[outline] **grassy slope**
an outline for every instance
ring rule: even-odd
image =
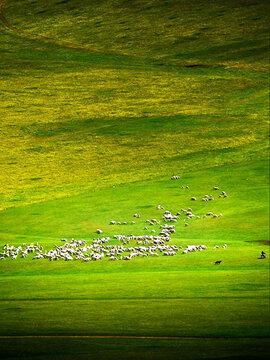
[[[189,197],[209,193],[213,185],[221,185],[229,194],[229,199],[219,199],[212,204],[192,203],[193,207],[200,215],[209,210],[224,213],[224,218],[194,222],[186,229],[180,221],[174,240],[177,244],[206,243],[210,248],[207,253],[193,254],[187,257],[136,259],[129,263],[56,263],[24,261],[1,262],[1,333],[90,333],[231,336],[267,336],[270,328],[260,319],[268,317],[268,261],[262,262],[256,259],[263,247],[262,243],[246,241],[268,240],[267,139],[267,81],[265,48],[266,40],[265,3],[261,2],[250,6],[215,3],[208,7],[197,2],[178,2],[180,11],[170,2],[132,2],[102,1],[96,6],[90,1],[72,9],[75,2],[21,2],[9,1],[5,12],[11,23],[21,28],[94,48],[102,53],[71,49],[35,40],[1,29],[0,35],[2,50],[0,73],[1,85],[1,143],[4,151],[0,154],[2,210],[0,214],[1,242],[39,241],[50,246],[63,236],[92,238],[95,228],[102,227],[108,235],[113,231],[107,224],[113,218],[121,220],[131,219],[132,212],[141,211],[142,219],[133,227],[115,227],[114,232],[143,233],[144,219],[156,214],[155,206],[160,202],[173,211],[190,205]],[[226,242],[230,245],[226,251],[215,253],[210,247]],[[167,180],[172,173],[184,174],[180,183]],[[211,265],[219,256],[224,264],[217,269]],[[219,356],[231,356],[221,343]],[[206,359],[216,355],[210,345],[206,352]],[[187,64],[206,64],[208,67],[186,68]],[[190,191],[179,189],[181,183],[190,184]],[[153,26],[150,19],[159,19],[157,26]],[[158,344],[149,344],[152,352]],[[133,347],[140,350],[140,343]]]
[[[48,45],[27,56],[19,54],[18,60],[2,68],[2,111],[3,117],[1,141],[4,150],[1,156],[1,176],[3,208],[65,195],[94,187],[168,175],[177,171],[191,171],[195,165],[202,168],[264,155],[267,144],[267,77],[265,73],[242,70],[227,70],[223,68],[205,69],[166,68],[162,70],[152,65],[130,65],[129,59],[123,58],[124,66],[115,68],[111,63],[106,70],[95,56],[72,53],[70,61],[66,50],[59,54]],[[18,54],[7,52],[2,60],[5,64]],[[47,58],[41,57],[46,50],[52,51]],[[6,37],[8,45],[12,38]]]
[[[124,50],[119,49],[119,55],[102,54],[65,48],[32,40],[3,31],[1,37],[2,52],[1,61],[1,141],[3,149],[1,156],[1,178],[2,208],[78,193],[85,189],[161,176],[170,176],[171,172],[192,170],[195,166],[206,167],[263,155],[267,144],[267,126],[268,78],[267,73],[254,70],[254,62],[259,63],[257,50],[253,51],[255,59],[241,56],[245,64],[244,69],[234,69],[223,66],[219,59],[214,59],[209,67],[186,68],[184,61],[176,65],[172,55],[166,60],[156,60],[156,50],[150,47],[152,60],[140,58],[139,46],[145,48],[136,33],[132,33],[135,42],[137,38],[136,56],[123,56]],[[44,12],[36,15],[36,7],[45,7],[45,2],[32,3],[28,8],[29,2],[9,1],[5,8],[5,12],[11,22],[23,29],[27,20],[31,30],[38,32],[51,20],[50,29],[66,26],[65,31],[53,35],[60,37],[72,28],[74,34],[86,34],[85,26],[80,29],[68,26],[62,18],[63,14],[79,24],[77,12],[65,11],[66,6],[72,6],[72,1],[55,6],[55,2],[46,2],[47,12],[53,14],[59,8],[57,23]],[[176,12],[177,23],[186,20],[191,21],[190,29],[197,25],[192,6],[182,5],[186,13]],[[139,22],[129,14],[136,9],[122,5],[121,15],[115,15],[119,21],[125,19],[137,27]],[[207,37],[199,40],[208,52],[205,60],[199,52],[200,58],[191,62],[203,64],[212,58],[213,51]],[[264,28],[253,29],[245,37],[252,37],[253,41],[266,35]],[[213,34],[229,56],[229,46],[217,30],[219,22]],[[153,9],[164,12],[164,27],[171,11],[169,2],[166,12],[159,1]],[[241,8],[243,14],[251,11],[259,17],[262,11],[261,5]],[[84,13],[101,9],[88,2],[77,9]],[[212,25],[212,6],[203,9]],[[223,11],[228,19],[232,10],[229,3]],[[103,44],[108,33],[102,26],[103,41],[98,40],[99,44]],[[231,37],[236,36],[236,28],[228,25]],[[101,3],[108,9],[115,6],[111,1]],[[102,13],[104,17],[111,16],[112,11]],[[161,45],[160,52],[168,54],[167,50]],[[142,18],[146,13],[143,6],[140,12]],[[167,33],[175,32],[174,27],[169,27]],[[153,37],[149,35],[149,40],[154,47]],[[189,46],[198,49],[190,40]],[[250,24],[248,15],[244,24]],[[157,41],[163,41],[164,37],[160,35]],[[182,45],[177,51],[185,51]],[[261,18],[260,26],[265,26]],[[115,38],[111,32],[111,40]]]
[[[175,61],[185,60],[189,62],[196,61],[215,64],[219,62],[225,63],[246,65],[252,63],[264,67],[268,65],[264,55],[267,48],[267,35],[268,23],[266,13],[268,8],[267,1],[240,1],[236,4],[233,0],[221,1],[208,1],[206,6],[205,1],[169,0],[109,0],[97,2],[93,0],[84,1],[68,0],[63,1],[51,0],[44,2],[29,0],[22,1],[15,0],[9,3],[7,11],[8,16],[14,19],[13,24],[28,31],[90,47],[99,51],[118,52],[137,56],[173,59]]]

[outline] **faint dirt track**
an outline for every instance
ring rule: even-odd
[[[150,336],[128,335],[24,335],[26,336],[20,335],[12,335],[10,336],[0,336],[0,339],[16,339],[49,338],[80,338],[85,339],[83,338],[102,339],[140,339],[167,340],[249,340],[247,339],[253,340],[258,339],[264,340],[268,340],[268,337],[213,337],[191,336]]]

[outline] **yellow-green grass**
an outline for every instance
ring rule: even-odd
[[[1,108],[0,139],[0,244],[11,243],[16,245],[38,241],[47,248],[59,243],[60,237],[92,239],[98,227],[111,236],[115,233],[144,234],[145,218],[162,216],[155,206],[159,203],[173,212],[191,206],[195,213],[202,216],[207,210],[223,214],[223,218],[191,220],[189,228],[184,226],[184,220],[178,221],[172,242],[178,245],[206,244],[209,249],[204,252],[166,257],[135,259],[129,262],[54,262],[26,259],[0,261],[0,335],[53,334],[122,334],[131,335],[261,337],[269,337],[269,270],[268,172],[268,98],[266,2],[235,2],[155,1],[86,1],[21,1],[9,0],[4,9],[6,18],[18,29],[10,30],[1,24],[0,91]],[[178,358],[181,351],[183,358],[268,358],[264,340],[218,341],[211,343],[205,341],[134,340],[58,340],[16,340],[13,351],[9,342],[0,340],[0,347],[6,357],[36,358],[36,351],[22,350],[28,344],[41,346],[43,358],[53,355],[58,358],[78,355],[78,347],[85,346],[79,357],[116,358]],[[216,200],[208,203],[190,201],[191,196],[201,197],[212,192],[213,185],[229,193],[229,198],[221,199],[214,193]],[[109,226],[110,220],[131,221],[135,212],[143,214],[135,225]],[[54,38],[48,41],[20,31],[26,31]],[[229,244],[227,249],[213,250],[213,245]],[[268,256],[264,261],[257,258],[263,249]],[[182,176],[178,182],[169,180],[174,173]],[[220,266],[213,265],[216,260],[223,260]],[[190,189],[181,189],[181,185],[189,185]],[[101,343],[107,348],[102,352]]]
[[[215,166],[232,161],[237,161],[263,154],[267,146],[268,94],[268,74],[254,69],[249,57],[242,57],[247,67],[240,70],[232,69],[216,60],[204,67],[186,68],[183,63],[156,60],[154,49],[150,59],[140,58],[141,53],[136,47],[136,56],[124,56],[122,50],[117,54],[108,54],[72,49],[14,33],[3,28],[1,34],[2,55],[1,60],[1,182],[2,208],[27,204],[79,193],[87,189],[162,176],[168,176],[180,167],[182,171],[191,171],[195,166],[206,167]],[[32,13],[37,5],[41,10],[45,5],[50,15],[59,7],[58,20],[50,29],[64,24],[62,14],[70,14],[70,21],[76,21],[76,13],[64,12],[66,5],[71,6],[72,2],[58,4],[39,1],[30,5],[28,1],[21,2],[9,0],[4,9],[7,18],[11,21],[15,18],[17,22],[29,19],[40,29],[55,17],[42,15],[41,20]],[[193,3],[184,3],[184,9],[190,9],[187,13],[177,12],[177,20],[189,19],[191,29],[198,22],[194,20]],[[137,22],[126,14],[136,10],[124,4],[122,10],[127,21]],[[242,8],[243,12],[252,13],[263,10],[259,5]],[[209,51],[207,58],[212,58],[211,42],[199,40]],[[212,22],[213,5],[203,8],[209,17],[208,22]],[[253,36],[254,41],[260,37],[253,28],[244,37]],[[222,11],[228,17],[233,10],[228,3]],[[265,36],[264,22],[260,21],[258,32]],[[87,34],[84,26],[80,32],[75,26],[72,33]],[[230,58],[224,37],[219,40]],[[159,1],[153,9],[165,12]],[[117,3],[103,1],[102,6],[108,5],[108,9]],[[86,14],[89,9],[84,3],[80,11]],[[235,28],[228,26],[231,36],[235,35]],[[94,3],[88,3],[92,13]],[[94,7],[98,12],[103,8]],[[149,40],[152,44],[152,38],[149,33]],[[168,12],[172,4],[168,3]]]
[[[158,69],[152,64],[150,70],[138,69],[108,69],[87,63],[87,55],[84,63],[72,63],[75,69],[66,69],[65,58],[59,64],[64,67],[60,73],[51,69],[43,70],[46,66],[43,59],[34,60],[26,59],[25,69],[18,74],[18,63],[2,76],[2,125],[1,141],[3,151],[1,157],[1,176],[2,208],[78,193],[85,189],[161,176],[167,176],[181,168],[181,172],[193,170],[194,166],[209,167],[225,163],[263,155],[267,146],[267,76],[262,74],[228,70],[221,68],[209,70]],[[47,63],[52,66],[50,58]],[[37,64],[38,69],[32,69]]]
[[[78,46],[84,46],[96,51],[120,53],[150,58],[170,59],[177,63],[185,62],[220,63],[243,67],[253,64],[257,68],[265,68],[269,65],[266,57],[269,26],[267,15],[270,6],[267,1],[256,2],[249,0],[236,3],[232,0],[201,1],[195,0],[135,0],[131,1],[113,0],[98,1],[93,0],[83,1],[72,0],[62,1],[52,0],[42,1],[24,0],[9,0],[5,10],[10,23],[19,29],[49,37],[57,40],[70,42]]]

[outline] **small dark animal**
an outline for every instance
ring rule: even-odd
[[[216,260],[215,265],[219,265],[222,261],[217,261]]]

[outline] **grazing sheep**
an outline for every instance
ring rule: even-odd
[[[143,230],[147,230],[149,225],[153,226],[158,224],[160,227],[160,233],[155,234],[156,230],[152,227],[151,234],[137,235],[113,235],[113,239],[118,240],[118,245],[108,244],[111,239],[110,237],[102,237],[94,238],[90,244],[85,240],[76,240],[72,238],[69,243],[68,239],[60,239],[65,243],[60,245],[55,245],[53,249],[44,251],[42,246],[37,243],[28,245],[24,244],[18,247],[5,244],[3,253],[0,253],[0,260],[9,259],[15,260],[20,257],[25,258],[33,252],[33,259],[47,259],[50,261],[68,261],[77,260],[86,262],[102,260],[103,258],[107,258],[111,261],[122,260],[132,260],[137,257],[157,256],[161,255],[170,256],[175,256],[181,248],[184,254],[191,252],[202,251],[208,248],[204,245],[189,245],[185,250],[180,246],[167,244],[171,241],[171,235],[176,232],[175,225],[167,224],[173,222],[178,222],[179,216],[184,217],[186,222],[189,219],[200,219],[200,216],[193,214],[192,208],[186,209],[182,209],[174,215],[168,210],[164,211],[161,220],[150,218],[146,220],[146,225]],[[118,222],[111,220],[109,225],[127,225],[126,221],[122,222]],[[202,217],[212,216],[213,218],[221,216],[209,211]],[[215,200],[212,195],[204,195],[203,201]],[[136,218],[141,218],[140,213],[136,213],[132,216]],[[101,234],[104,232],[100,229],[96,229],[96,233]],[[159,204],[156,209],[160,210],[165,208]],[[197,198],[194,196],[189,199],[196,202]],[[226,193],[223,191],[221,197],[227,197]],[[261,258],[265,258],[266,254],[262,252]],[[227,248],[227,244],[223,244],[223,249]],[[190,223],[184,222],[186,228]],[[135,221],[131,221],[130,224],[135,224]],[[214,249],[220,248],[217,244]],[[220,265],[221,261],[215,263]],[[175,179],[180,177],[175,176]],[[164,221],[161,226],[161,221]]]

